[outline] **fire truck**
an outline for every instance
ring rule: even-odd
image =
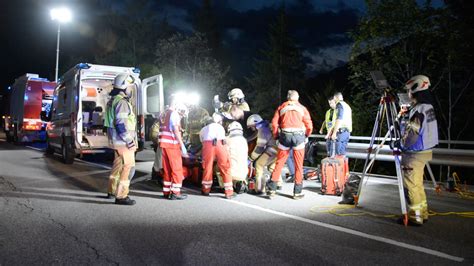
[[[113,88],[113,81],[118,74],[126,73],[135,77],[136,85],[130,100],[134,112],[137,116],[137,141],[139,145],[139,150],[143,149],[145,138],[145,130],[144,119],[146,115],[158,114],[164,108],[163,101],[163,80],[160,74],[140,81],[140,69],[133,67],[125,67],[80,63],[66,72],[59,80],[53,94],[53,100],[50,113],[42,116],[45,121],[49,121],[47,132],[47,142],[46,153],[52,153],[57,152],[61,154],[65,164],[72,164],[77,155],[97,153],[104,153],[110,151],[107,134],[104,128],[104,120],[107,103],[111,97],[110,93]]]
[[[48,80],[44,78],[40,78],[38,74],[28,73],[16,79],[14,83],[10,88],[9,113],[4,116],[4,129],[8,141],[12,141],[16,143],[21,143],[37,141],[44,141],[46,138],[46,122],[41,120],[41,112],[49,112],[51,107],[53,96],[52,96],[56,83]]]

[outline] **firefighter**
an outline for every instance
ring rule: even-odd
[[[163,196],[171,200],[183,200],[187,198],[187,195],[181,193],[182,182],[183,180],[182,157],[187,157],[187,150],[182,139],[181,126],[181,119],[187,116],[188,108],[182,103],[178,102],[178,99],[172,99],[170,107],[169,107],[161,118],[159,137],[159,142],[162,153],[162,164],[164,172],[163,179]]]
[[[275,141],[272,135],[272,131],[268,122],[268,121],[263,120],[261,116],[257,114],[252,114],[247,120],[247,127],[252,130],[257,132],[257,140],[256,145],[249,157],[250,162],[255,162],[255,194],[265,193],[266,175],[263,174],[266,166],[270,173],[274,171],[275,166],[277,151],[277,146]],[[277,184],[277,188],[282,186],[281,176]]]
[[[247,184],[248,165],[247,163],[248,151],[247,140],[243,136],[243,129],[240,123],[235,121],[228,125],[227,129],[228,133],[227,140],[227,147],[229,152],[230,158],[230,174],[232,178],[233,186],[235,191],[240,194],[246,192]]]
[[[136,131],[137,121],[131,104],[129,100],[132,94],[133,85],[135,84],[135,78],[128,74],[120,74],[115,77],[113,84],[113,89],[110,94],[112,97],[107,104],[104,126],[107,127],[107,134],[110,147],[114,149],[114,160],[109,180],[108,193],[107,197],[112,198],[115,194],[115,204],[126,205],[134,205],[136,202],[128,197],[130,182],[134,175],[135,171]]]
[[[336,149],[335,154],[345,156],[346,152],[346,148],[352,131],[352,112],[351,108],[343,99],[342,93],[338,92],[334,94],[334,99],[336,103],[335,112],[335,121],[332,129],[329,135],[331,137],[327,139],[329,139],[336,142],[335,149]]]
[[[325,117],[325,119],[319,131],[320,135],[324,133],[324,129],[326,129],[326,133],[325,140],[326,138],[327,157],[331,156],[332,151],[330,150],[332,149],[331,144],[331,136],[330,136],[335,120],[336,111],[335,113],[336,105],[336,103],[333,95],[331,95],[328,99],[328,103],[330,107],[326,112]]]
[[[274,139],[278,139],[278,144],[277,161],[273,172],[271,178],[267,184],[267,193],[271,199],[276,193],[277,183],[280,178],[282,169],[288,157],[291,148],[293,149],[293,153],[295,165],[295,177],[293,198],[298,199],[302,198],[303,174],[304,148],[308,138],[312,132],[313,126],[308,110],[303,105],[299,103],[299,93],[295,90],[289,90],[287,96],[288,100],[278,107],[272,120],[272,132]]]
[[[231,105],[234,105],[238,107],[243,111],[250,111],[249,105],[248,104],[245,100],[245,96],[240,88],[233,88],[228,94],[228,98],[231,102],[230,101]],[[231,106],[227,107],[229,108],[224,108],[228,111],[229,111]]]
[[[201,122],[204,118],[209,116],[209,112],[205,109],[197,105],[191,105],[189,109],[189,115],[187,121],[187,131],[189,135],[189,142],[193,148],[193,150],[200,150],[200,145],[201,145],[199,137],[199,133],[203,126]]]
[[[402,127],[402,156],[403,184],[407,192],[406,196],[408,200],[408,214],[410,224],[421,225],[428,220],[428,207],[423,182],[424,167],[432,158],[432,148],[438,144],[438,131],[437,122],[431,96],[429,90],[430,82],[428,77],[421,75],[417,75],[408,80],[405,87],[408,91],[409,97],[412,103]],[[407,110],[403,108],[401,112],[405,115]]]
[[[202,151],[202,164],[203,168],[202,187],[202,195],[208,196],[210,192],[213,181],[213,168],[214,160],[217,159],[217,164],[224,183],[224,187],[225,197],[228,199],[235,197],[232,180],[230,173],[230,157],[226,145],[225,128],[220,124],[222,121],[222,116],[214,113],[212,122],[208,120],[209,124],[202,128],[200,134],[200,139],[203,146]]]
[[[159,130],[161,122],[161,118],[162,114],[160,113],[153,124],[150,128],[150,138],[152,142],[152,146],[155,153],[155,157],[154,162],[152,169],[151,176],[153,180],[158,180],[161,184],[162,182],[163,171],[162,162],[162,152],[160,147],[159,146]]]

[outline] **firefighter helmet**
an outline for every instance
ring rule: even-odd
[[[117,75],[114,80],[113,85],[114,88],[125,90],[128,86],[134,84],[135,80],[135,79],[132,75],[123,73],[118,75]]]
[[[430,85],[430,81],[428,77],[423,75],[416,75],[411,78],[406,82],[405,87],[408,90],[412,93],[414,93],[428,89]]]
[[[229,100],[233,99],[231,98],[243,99],[245,96],[242,91],[242,90],[238,88],[235,88],[231,90],[228,94],[228,95]]]
[[[231,123],[230,123],[227,128],[228,133],[229,132],[237,130],[243,131],[243,129],[240,123],[236,121],[235,121]]]
[[[262,122],[263,120],[261,116],[257,114],[252,114],[254,115],[249,116],[247,120],[247,127],[254,127],[258,124]]]

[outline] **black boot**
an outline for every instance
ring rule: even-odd
[[[302,192],[303,185],[301,184],[295,184],[294,186],[294,190],[293,199],[300,199],[304,197],[304,194]]]
[[[104,197],[107,199],[111,199],[115,198],[115,195],[109,192],[108,192],[106,196]]]
[[[276,195],[276,191],[277,187],[276,183],[274,182],[270,179],[267,183],[266,186],[267,196],[269,196],[271,198],[275,196]]]
[[[185,194],[181,194],[181,193],[177,195],[175,194],[171,194],[170,198],[168,199],[173,200],[183,200],[187,198],[188,196]]]
[[[116,198],[115,203],[115,204],[122,205],[135,205],[136,201],[131,199],[128,197],[121,199]]]

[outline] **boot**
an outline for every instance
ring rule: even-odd
[[[108,192],[106,196],[104,197],[107,199],[111,199],[115,198],[115,195],[112,193]]]
[[[294,190],[293,199],[300,199],[304,197],[304,194],[302,192],[303,185],[301,184],[295,184],[294,186]]]
[[[173,194],[175,193],[171,194],[170,198],[168,199],[173,200],[185,200],[188,196],[185,194],[179,193],[181,194]]]
[[[267,195],[268,196],[271,198],[275,196],[276,195],[276,191],[277,187],[275,182],[274,182],[270,179],[267,183],[266,185]]]
[[[116,198],[115,203],[115,204],[122,205],[135,205],[136,201],[131,199],[127,196],[126,198],[120,199]]]

